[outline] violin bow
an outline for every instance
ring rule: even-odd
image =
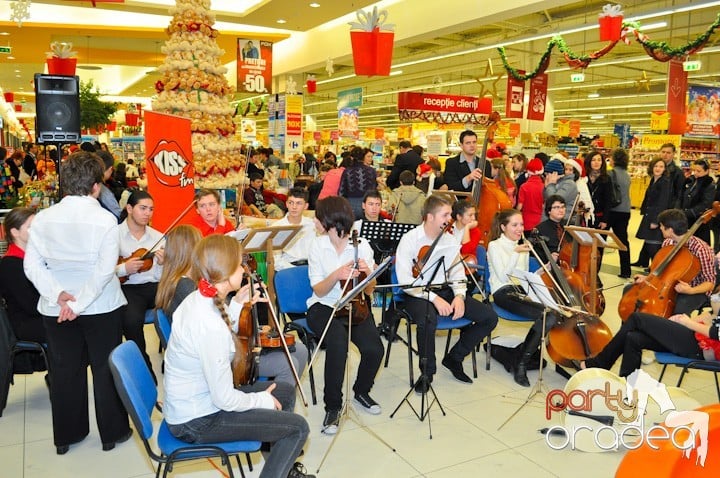
[[[284,335],[280,328],[280,323],[274,306],[270,300],[267,303],[270,313],[273,320],[275,329],[278,331],[279,338],[282,344],[286,357],[287,358],[303,402],[304,405],[307,409],[308,403],[300,379]],[[249,275],[254,276],[255,283],[258,284],[261,290],[261,296],[270,297],[267,287],[258,273],[254,271]]]
[[[580,201],[580,194],[578,193],[575,198],[574,203],[573,201],[572,211],[568,218],[563,226],[563,232],[562,232],[556,252],[560,252],[566,233],[566,228],[570,223],[572,221],[573,215],[577,206]]]
[[[244,196],[245,180],[243,180],[237,200],[237,208],[236,212],[237,222],[235,230],[237,231],[242,223],[242,206],[244,203]],[[250,154],[246,155],[246,160],[244,168],[244,175],[245,179],[249,180],[248,176],[249,158]],[[251,150],[248,150],[248,154],[252,152]]]
[[[158,240],[140,259],[145,260],[151,258],[154,253],[154,249],[164,240],[166,239],[166,235],[170,232],[195,204],[197,200],[193,199],[189,205],[179,214],[167,228],[165,233]]]
[[[548,274],[551,280],[557,289],[559,296],[564,300],[566,304],[570,304],[571,302],[553,275],[551,270],[547,264],[542,261],[534,247],[531,242],[526,239],[523,233],[522,238],[526,244],[527,243],[533,255],[539,263],[541,268]],[[547,261],[554,260],[550,256]]]

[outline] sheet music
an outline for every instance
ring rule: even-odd
[[[539,275],[533,272],[526,271],[515,269],[508,276],[511,282],[522,287],[527,293],[528,298],[534,301],[554,310],[560,310],[559,304],[555,300]]]
[[[246,238],[249,233],[251,229],[249,228],[244,228],[246,229],[242,229],[231,231],[225,234],[227,236],[232,237],[241,242]]]

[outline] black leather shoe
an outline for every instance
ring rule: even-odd
[[[464,373],[462,362],[456,361],[450,358],[450,356],[445,356],[442,361],[442,365],[446,367],[458,381],[465,383],[473,383],[472,379]]]
[[[109,451],[114,449],[116,445],[117,444],[122,443],[128,440],[129,440],[132,435],[132,429],[129,429],[129,430],[126,435],[124,435],[114,442],[104,443],[102,445],[102,450],[105,451]]]
[[[617,276],[620,278],[625,279],[629,279],[631,276],[631,274],[622,274],[622,273]]]
[[[421,394],[426,393],[429,391],[431,382],[433,381],[433,377],[432,376],[428,377],[427,377],[423,380],[418,380],[414,387],[414,391],[418,394]]]
[[[57,455],[62,455],[66,454],[69,450],[69,445],[64,445],[62,446],[58,446],[56,447],[56,451]]]

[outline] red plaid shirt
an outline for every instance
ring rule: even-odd
[[[695,236],[691,236],[686,244],[690,252],[699,259],[701,267],[700,271],[690,283],[692,287],[708,282],[715,284],[716,278],[715,259],[713,249],[707,243]],[[664,239],[663,246],[672,246],[677,242],[672,239]],[[713,290],[709,290],[706,295],[710,295]]]

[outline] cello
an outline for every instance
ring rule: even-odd
[[[542,265],[544,272],[542,279],[550,288],[557,288],[560,298],[566,302],[566,310],[560,313],[558,322],[548,331],[548,343],[546,349],[549,356],[555,363],[566,367],[571,365],[573,360],[580,361],[594,356],[602,350],[612,339],[612,333],[608,326],[595,314],[585,312],[580,298],[577,293],[578,288],[582,289],[582,279],[572,271],[562,269],[550,258],[549,263],[549,272],[547,263]],[[552,257],[548,248],[544,241],[538,240],[546,257]],[[531,244],[531,249],[536,259],[540,259]]]
[[[259,375],[259,359],[261,349],[259,345],[259,325],[256,305],[252,304],[252,297],[254,289],[253,281],[251,275],[247,274],[250,286],[250,298],[243,305],[238,321],[237,332],[234,332],[231,324],[227,324],[231,334],[235,347],[235,353],[232,360],[231,365],[233,377],[233,383],[236,388],[242,385],[249,384],[253,384],[257,379]]]
[[[622,297],[618,306],[618,312],[622,320],[626,321],[633,312],[641,312],[663,317],[669,317],[674,311],[677,295],[675,285],[680,281],[691,282],[701,268],[699,259],[691,253],[685,245],[701,225],[707,223],[720,212],[720,202],[715,201],[711,207],[696,220],[692,227],[685,233],[675,245],[662,247],[655,255],[650,268],[650,272],[644,281],[634,283],[631,287]]]
[[[483,173],[483,177],[479,180],[475,180],[472,190],[472,204],[475,205],[477,213],[478,227],[481,233],[479,244],[483,245],[487,247],[488,240],[494,217],[499,211],[512,208],[512,203],[507,194],[490,178],[485,177],[484,172],[487,159],[486,155],[489,143],[493,140],[496,131],[500,120],[500,115],[496,112],[492,112],[489,118],[481,155],[478,167]]]
[[[581,289],[579,295],[586,310],[594,314],[603,315],[605,308],[605,299],[601,289],[593,289],[592,285],[591,270],[590,264],[592,253],[592,246],[581,246],[576,240],[571,241],[561,241],[560,245],[558,261],[562,269],[572,271],[578,275],[581,279]],[[580,226],[580,218],[589,210],[584,207],[584,203],[581,200],[577,205],[575,219],[575,226]],[[592,295],[595,295],[596,310],[592,310]]]

